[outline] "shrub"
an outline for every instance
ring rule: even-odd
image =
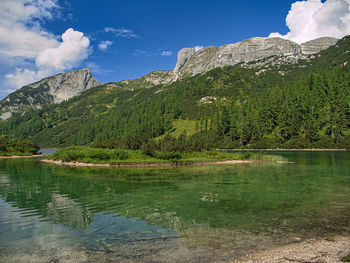
[[[292,138],[283,145],[283,148],[288,149],[300,149],[309,148],[311,147],[310,143],[306,138],[300,137],[295,137],[297,138]]]
[[[256,149],[265,149],[274,148],[278,148],[279,144],[275,139],[269,138],[262,138],[262,139],[249,145],[249,148]]]
[[[244,160],[252,159],[250,158],[254,155],[250,152],[246,152],[241,154],[240,153],[239,159]]]
[[[157,148],[156,147],[155,143],[153,141],[149,141],[149,142],[142,144],[141,149],[142,153],[148,156],[153,157],[155,156],[155,152]]]
[[[129,158],[129,153],[123,150],[105,149],[100,149],[88,147],[80,146],[72,146],[58,151],[53,155],[54,159],[59,159],[63,161],[84,161],[88,160],[90,161],[97,160],[101,161],[120,160],[124,160]]]
[[[130,156],[130,155],[127,151],[121,150],[114,150],[112,155],[111,159],[124,160],[128,159]]]
[[[156,158],[166,160],[177,160],[182,158],[182,154],[178,152],[157,152],[156,154]]]
[[[95,149],[91,152],[89,152],[88,157],[92,158],[91,159],[99,160],[103,161],[101,160],[110,160],[112,155],[111,155],[109,151],[100,149]]]

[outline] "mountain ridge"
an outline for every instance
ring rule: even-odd
[[[259,61],[274,56],[278,58],[273,63],[296,63],[301,59],[309,59],[309,57],[337,43],[338,39],[327,37],[320,38],[309,41],[300,45],[294,42],[280,38],[272,38],[254,37],[236,43],[223,45],[218,47],[213,46],[202,48],[184,48],[179,51],[177,57],[177,62],[173,70],[163,71],[154,71],[138,79],[120,81],[132,88],[149,88],[155,85],[167,85],[184,78],[201,74],[218,67],[233,66],[241,63],[247,67],[256,67],[261,65],[248,65],[249,63]],[[56,104],[69,99],[91,88],[100,84],[92,75],[89,69],[86,68],[81,70],[75,70],[49,77],[25,86],[10,94],[0,102],[1,113],[0,118],[5,119],[11,117],[14,112],[21,113],[25,111],[28,107],[35,108],[40,108],[45,104]]]
[[[300,45],[292,41],[280,38],[274,38],[254,37],[236,43],[219,46],[212,46],[200,48],[184,48],[180,50],[177,55],[177,62],[173,70],[154,71],[140,78],[151,84],[157,85],[162,84],[169,84],[180,79],[193,76],[204,73],[217,67],[232,66],[243,63],[247,66],[248,63],[261,60],[273,56],[280,56],[281,63],[295,63],[300,59],[309,59],[311,55],[314,55],[336,44],[340,40],[332,37],[322,37],[300,44]],[[133,80],[125,80],[127,83]]]
[[[74,97],[63,103],[48,105],[36,110],[32,109],[0,123],[0,134],[8,134],[20,138],[28,138],[42,146],[55,147],[95,143],[117,147],[122,141],[129,148],[137,148],[147,140],[161,136],[165,139],[172,140],[168,133],[178,136],[185,130],[193,143],[206,144],[205,148],[216,147],[276,147],[299,148],[304,147],[335,148],[350,148],[350,92],[348,83],[350,83],[350,35],[338,41],[336,45],[315,55],[309,55],[308,60],[299,59],[294,63],[284,63],[280,56],[274,56],[249,63],[216,68],[203,74],[181,79],[170,84],[152,85],[144,79],[107,83],[90,89]],[[165,72],[153,72],[151,77],[157,78],[158,74],[169,74]]]

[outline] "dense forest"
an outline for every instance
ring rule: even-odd
[[[28,110],[22,115],[15,116],[0,123],[0,133],[20,138],[29,138],[42,146],[90,145],[98,147],[134,149],[153,149],[171,151],[210,149],[214,147],[229,148],[350,148],[350,68],[348,64],[350,60],[350,38],[346,37],[336,45],[307,60],[301,60],[296,64],[270,65],[266,68],[242,65],[214,69],[209,72],[162,86],[130,88],[126,82],[105,84],[91,89],[80,95],[58,105],[48,105],[39,110]]]

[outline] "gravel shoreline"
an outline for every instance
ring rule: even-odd
[[[17,155],[14,155],[10,156],[0,156],[0,159],[13,159],[28,158],[43,157],[43,155],[31,155],[23,156]]]
[[[233,263],[251,263],[255,262],[264,263],[289,263],[293,262],[308,263],[331,263],[344,262],[340,260],[350,253],[350,236],[336,236],[328,240],[324,239],[310,240],[299,243],[295,243],[256,253],[232,262]]]
[[[223,161],[205,162],[183,163],[141,163],[119,164],[114,164],[98,163],[94,163],[72,162],[66,162],[47,159],[43,159],[42,162],[59,165],[71,166],[76,167],[160,167],[183,166],[191,166],[212,165],[212,164],[219,165],[242,164],[248,163],[265,162],[267,161],[255,160],[231,160]]]

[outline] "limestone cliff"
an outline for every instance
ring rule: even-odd
[[[36,108],[40,108],[45,104],[59,103],[80,94],[82,92],[100,84],[92,75],[89,69],[86,68],[81,70],[75,70],[49,77],[32,84],[27,85],[10,94],[4,99],[0,103],[1,115],[1,119],[7,119],[15,112],[23,112],[27,107]]]
[[[273,56],[278,56],[282,58],[287,57],[293,57],[295,62],[300,58],[304,58],[308,55],[315,54],[337,43],[338,39],[327,37],[313,40],[300,45],[291,41],[279,38],[269,38],[255,37],[238,43],[225,45],[218,47],[209,47],[201,49],[197,51],[193,48],[184,48],[178,52],[178,60],[174,70],[173,71],[177,76],[179,78],[190,76],[206,72],[214,68],[243,63],[247,63],[264,59]]]
[[[157,71],[149,74],[142,78],[145,81],[150,84],[148,86],[171,83],[179,79],[192,76],[206,72],[217,67],[232,66],[241,63],[249,67],[261,66],[271,62],[272,65],[297,63],[299,59],[307,59],[312,55],[324,50],[337,43],[338,39],[329,37],[325,37],[306,42],[300,45],[294,42],[280,38],[271,38],[255,37],[237,43],[225,45],[218,47],[213,46],[201,49],[191,48],[183,48],[178,52],[176,65],[174,69],[169,71]],[[256,63],[248,65],[251,61]],[[261,61],[267,59],[262,63]]]
[[[331,46],[336,44],[338,40],[338,39],[333,38],[329,37],[324,37],[322,38],[321,38],[309,41],[305,43],[301,44],[302,53],[305,54],[314,54],[326,49]]]

